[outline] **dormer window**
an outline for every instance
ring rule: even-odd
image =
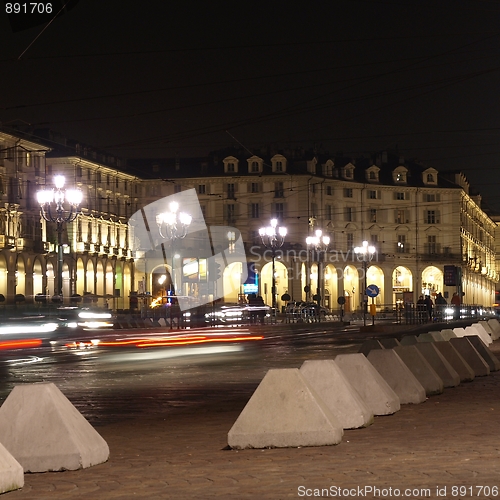
[[[262,173],[263,160],[256,156],[250,157],[252,158],[247,159],[248,167],[248,172],[252,174],[258,174]]]
[[[332,177],[333,175],[334,164],[332,160],[329,160],[322,166],[323,174],[326,177]]]
[[[354,175],[354,164],[353,166],[350,162],[348,165],[344,166],[343,171],[343,177],[350,180],[353,179]]]
[[[372,183],[379,182],[379,175],[380,167],[374,165],[372,166],[366,170],[366,179],[367,181]]]
[[[287,161],[286,158],[281,155],[276,155],[271,158],[272,171],[276,173],[279,173],[286,172]]]
[[[238,171],[238,160],[234,157],[228,157],[223,160],[224,168],[224,173],[231,174],[237,173]]]
[[[407,176],[408,170],[403,166],[398,166],[393,172],[393,181],[397,184],[407,184]]]
[[[438,172],[438,171],[433,168],[429,168],[422,172],[422,179],[424,184],[429,185],[437,186]]]

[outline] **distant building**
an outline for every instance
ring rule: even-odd
[[[464,294],[464,302],[492,306],[498,275],[496,270],[495,235],[496,225],[481,207],[481,197],[471,195],[467,179],[461,173],[443,174],[433,168],[406,161],[397,155],[384,153],[362,158],[317,155],[313,152],[277,152],[273,154],[252,154],[241,151],[225,151],[212,154],[205,158],[129,161],[129,168],[141,173],[146,187],[144,204],[189,189],[196,189],[207,225],[226,225],[238,228],[247,250],[247,260],[255,264],[255,279],[260,294],[271,305],[271,267],[269,254],[261,244],[258,230],[272,218],[277,218],[288,230],[285,245],[280,249],[276,268],[278,305],[285,291],[295,300],[309,300],[319,291],[327,308],[337,308],[338,297],[345,297],[347,311],[362,307],[364,283],[362,266],[353,251],[365,240],[376,247],[377,252],[367,267],[367,284],[376,284],[381,292],[374,302],[381,308],[416,300],[420,294],[442,294],[449,299],[456,290]],[[318,228],[331,237],[328,252],[321,254],[322,265],[318,265],[318,256],[308,251],[305,241]],[[457,286],[444,285],[444,265],[457,267]],[[232,280],[242,272],[234,267],[225,271],[225,280]],[[237,292],[225,296],[227,302],[237,302]],[[242,282],[238,291],[243,295],[245,287]]]

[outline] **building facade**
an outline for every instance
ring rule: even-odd
[[[162,247],[164,258],[158,263],[142,251],[129,217],[161,199],[175,194],[182,207],[183,191],[196,190],[201,220],[209,228],[225,227],[227,242],[219,248],[193,239],[175,250],[181,270],[175,292],[188,296],[199,295],[208,303],[221,294],[225,303],[236,303],[251,292],[262,296],[267,304],[272,304],[272,251],[263,246],[258,230],[274,219],[288,230],[283,244],[274,253],[277,306],[284,306],[286,294],[293,300],[320,300],[325,307],[336,310],[343,301],[347,312],[361,309],[366,285],[376,285],[380,293],[372,299],[380,310],[416,300],[420,295],[441,293],[449,300],[454,292],[461,294],[465,303],[492,306],[498,277],[496,261],[497,223],[482,209],[480,196],[474,194],[462,173],[443,173],[387,153],[355,159],[300,151],[259,152],[255,154],[234,150],[218,152],[202,159],[136,160],[125,163],[111,155],[49,133],[29,134],[0,131],[0,301],[12,303],[54,296],[58,264],[56,224],[42,220],[36,197],[37,190],[51,186],[55,175],[65,175],[68,186],[77,187],[83,192],[80,216],[64,225],[62,276],[63,295],[68,302],[72,296],[117,309],[129,309],[132,294],[162,296],[173,282],[174,250]],[[246,256],[218,271],[203,269],[211,253],[223,252],[230,256],[237,242],[243,242]],[[320,230],[330,238],[327,248],[309,248],[305,239]],[[365,240],[377,250],[365,263],[355,251]]]
[[[138,207],[142,185],[140,179],[123,172],[116,160],[98,153],[90,148],[68,143],[65,138],[30,134],[0,132],[0,188],[2,200],[0,211],[0,301],[8,304],[46,302],[55,295],[58,264],[57,232],[55,223],[42,219],[36,196],[38,189],[52,189],[54,176],[64,174],[67,186],[81,189],[83,196],[80,215],[72,222],[63,224],[62,288],[65,304],[80,297],[81,301],[118,308],[128,309],[130,295],[134,281],[133,236],[128,224],[129,215]]]
[[[255,155],[227,151],[203,159],[141,160],[131,163],[145,174],[146,203],[190,189],[196,189],[207,226],[234,226],[245,243],[247,262],[253,265],[249,279],[243,280],[245,262],[226,268],[223,279],[229,292],[225,296],[226,302],[236,302],[254,284],[267,303],[272,304],[272,253],[262,245],[258,230],[273,218],[288,229],[285,241],[275,254],[275,276],[278,307],[285,304],[281,297],[286,294],[293,300],[312,300],[318,293],[324,306],[336,310],[341,297],[347,311],[361,309],[366,285],[377,285],[380,293],[373,300],[379,310],[414,301],[421,295],[442,293],[449,301],[455,292],[463,296],[463,302],[491,307],[499,274],[496,270],[495,233],[496,223],[482,210],[480,197],[471,195],[467,179],[460,173],[443,174],[434,169],[408,162],[398,156],[385,154],[356,159],[293,152]],[[306,237],[314,234],[319,229],[330,238],[329,246],[318,252],[306,245]],[[366,283],[364,262],[354,250],[366,240],[377,249],[370,261],[366,263]],[[154,295],[154,269],[150,277],[144,277]],[[234,235],[228,232],[228,249]],[[240,279],[239,287],[233,284]]]

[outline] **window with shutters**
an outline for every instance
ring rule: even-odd
[[[438,224],[439,222],[439,212],[436,210],[427,210],[425,213],[425,222],[428,224]]]
[[[285,216],[284,212],[285,210],[284,203],[275,203],[274,206],[274,217],[280,221],[281,223],[284,219],[284,215]]]
[[[227,197],[230,199],[234,199],[235,197],[235,191],[236,191],[234,183],[230,183],[226,185],[226,189]]]
[[[406,235],[403,235],[399,234],[401,235],[397,235],[397,239],[396,250],[397,253],[405,253],[407,252],[407,248]]]
[[[258,203],[252,203],[250,206],[250,214],[251,218],[255,218],[256,219],[260,218],[260,214],[259,205]]]
[[[347,222],[353,222],[354,220],[354,208],[352,207],[344,207],[344,220]]]

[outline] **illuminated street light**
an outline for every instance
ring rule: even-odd
[[[373,245],[369,245],[367,241],[363,241],[361,247],[355,247],[354,252],[358,257],[358,261],[361,259],[363,263],[364,279],[363,299],[364,303],[363,312],[363,320],[364,326],[366,326],[367,304],[367,297],[366,293],[367,287],[367,263],[372,260],[375,253],[376,253],[376,249]]]
[[[259,232],[263,245],[267,248],[271,249],[272,253],[272,303],[273,315],[276,315],[276,286],[275,263],[275,259],[276,249],[280,248],[283,244],[287,233],[286,227],[278,226],[278,222],[277,219],[271,219],[270,226],[260,228]]]
[[[170,211],[158,214],[156,217],[156,222],[158,226],[159,233],[162,238],[170,240],[171,244],[172,264],[172,271],[174,279],[174,292],[177,293],[175,279],[174,260],[176,256],[174,249],[176,240],[185,238],[192,220],[192,216],[184,212],[179,212],[179,204],[174,201],[169,204]]]
[[[313,261],[314,259],[314,252],[318,253],[317,254],[318,266],[318,279],[316,295],[318,298],[317,302],[320,307],[323,298],[324,294],[323,286],[324,282],[323,277],[323,270],[321,254],[323,252],[325,258],[330,242],[330,236],[324,235],[321,229],[317,229],[315,232],[315,236],[308,236],[306,239],[307,248],[311,248],[313,255]]]
[[[65,179],[64,175],[56,175],[54,178],[55,189],[42,189],[37,191],[37,200],[40,206],[42,218],[48,222],[54,222],[57,224],[58,244],[58,252],[57,281],[55,294],[61,302],[63,298],[62,272],[63,262],[63,251],[62,236],[64,223],[73,222],[80,213],[80,207],[83,197],[81,190],[77,189],[64,189]]]

